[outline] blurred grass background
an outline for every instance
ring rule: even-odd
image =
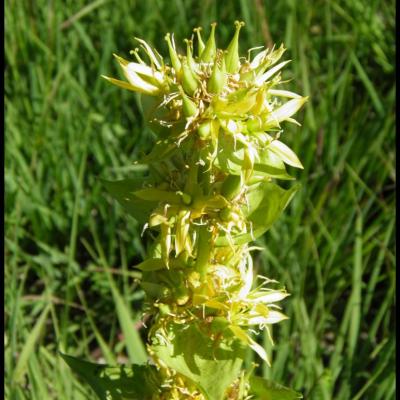
[[[131,267],[145,256],[138,224],[107,196],[97,177],[122,178],[134,172],[133,162],[140,151],[151,145],[136,96],[105,83],[99,74],[118,75],[112,52],[125,56],[136,46],[133,37],[140,36],[166,53],[164,33],[174,31],[177,43],[190,36],[192,28],[202,24],[207,34],[210,22],[218,21],[218,46],[228,45],[236,18],[246,21],[241,36],[242,55],[247,48],[284,42],[288,50],[284,58],[292,60],[283,76],[291,80],[285,87],[311,97],[300,117],[302,128],[288,126],[284,139],[299,155],[306,169],[295,173],[303,187],[281,219],[260,241],[267,249],[257,255],[258,272],[282,282],[292,294],[283,305],[290,319],[274,327],[275,346],[272,351],[272,369],[262,364],[257,372],[302,392],[305,399],[393,399],[395,394],[395,343],[394,330],[395,274],[394,235],[395,165],[394,0],[279,0],[244,0],[232,1],[158,0],[34,1],[7,0],[5,4],[5,123],[6,127],[5,178],[5,387],[7,399],[93,399],[93,393],[77,380],[57,354],[57,348],[93,361],[130,362],[142,360],[145,331],[140,322],[143,294]],[[267,339],[261,336],[259,340],[269,347]]]

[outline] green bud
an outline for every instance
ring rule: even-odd
[[[172,41],[169,33],[168,32],[164,39],[167,41],[170,57],[172,65],[175,71],[178,76],[181,74],[181,63],[179,59],[179,57],[175,49],[174,43],[173,42],[173,38]]]
[[[239,46],[238,42],[240,29],[244,26],[244,22],[235,21],[235,25],[236,29],[233,37],[231,42],[228,47],[225,57],[227,72],[234,74],[238,72],[240,67],[239,54]]]
[[[208,139],[211,133],[211,121],[207,121],[201,124],[200,125],[198,129],[198,133],[201,139],[204,140]]]
[[[182,81],[182,85],[184,90],[189,96],[193,96],[194,93],[198,87],[199,84],[195,74],[192,70],[186,58],[184,58],[182,64],[183,76]]]
[[[219,94],[225,86],[227,81],[226,71],[225,60],[221,53],[218,53],[215,59],[211,75],[207,83],[207,88],[210,93],[215,94]],[[220,68],[219,63],[222,63]]]
[[[205,45],[202,39],[201,34],[200,32],[202,28],[200,27],[196,28],[192,31],[196,32],[197,36],[198,44],[198,57],[200,58],[203,51],[204,51]]]
[[[176,192],[179,193],[181,195],[183,204],[188,205],[190,205],[192,202],[192,198],[189,194],[182,192]]]
[[[182,196],[182,200],[185,205],[190,205],[192,201],[192,200],[191,196],[185,193]]]
[[[267,119],[263,116],[259,116],[255,118],[248,119],[246,123],[246,126],[249,132],[258,131],[262,131],[263,129],[263,125],[265,124],[266,120]]]
[[[198,110],[196,105],[185,93],[181,87],[180,86],[180,91],[182,98],[182,104],[183,114],[184,114],[186,118],[188,118],[196,114]]]
[[[211,27],[211,32],[206,44],[206,45],[201,55],[200,59],[204,62],[211,62],[215,56],[216,52],[215,33],[215,28],[217,24],[212,22]]]
[[[213,106],[215,111],[222,114],[237,114],[242,115],[246,113],[253,108],[256,103],[258,89],[253,87],[239,89],[226,97],[220,97],[213,99]]]
[[[231,200],[237,196],[240,192],[242,187],[242,179],[240,175],[229,175],[224,181],[221,188],[221,193],[226,199]]]
[[[196,71],[197,67],[197,66],[193,58],[192,50],[193,42],[190,40],[186,39],[184,40],[187,46],[187,61],[192,71]]]
[[[181,306],[186,304],[189,300],[189,293],[187,288],[183,285],[182,285],[175,289],[176,295],[176,300],[177,304]]]
[[[162,258],[165,263],[167,268],[169,268],[169,254],[171,250],[171,243],[172,239],[171,234],[171,229],[168,225],[162,224],[161,227],[161,242],[160,240],[161,248],[161,254]]]
[[[211,237],[211,233],[208,230],[206,224],[199,227],[198,234],[199,232],[197,247],[197,256],[195,266],[196,270],[200,275],[202,282],[206,276],[209,260],[211,249],[211,245],[210,241]]]

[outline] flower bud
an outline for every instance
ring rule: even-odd
[[[184,58],[182,62],[182,72],[183,70],[182,85],[184,90],[189,96],[193,96],[194,93],[198,87],[199,84],[195,74],[194,73],[191,68],[186,58]]]
[[[248,119],[246,123],[246,126],[249,132],[257,131],[261,131],[263,130],[263,126],[265,123],[266,119],[267,118],[264,115],[258,116],[257,117]]]
[[[182,98],[182,108],[184,116],[187,118],[191,117],[196,114],[198,110],[196,105],[185,93],[181,87],[180,86],[180,91]]]
[[[211,62],[215,56],[216,52],[215,33],[215,31],[216,23],[212,23],[211,26],[211,32],[206,44],[206,45],[200,57],[201,61],[206,62]]]
[[[168,32],[164,39],[167,41],[171,63],[177,75],[180,76],[181,72],[181,63],[179,59],[179,57],[175,49],[174,43],[172,37],[172,41],[169,33]]]
[[[188,64],[193,72],[196,72],[197,70],[197,66],[193,58],[192,50],[193,42],[190,40],[186,39],[184,40],[187,46],[187,56],[186,54]]]
[[[190,299],[188,289],[182,285],[175,290],[176,294],[176,303],[180,306],[182,306],[186,304],[189,300]]]
[[[192,197],[190,195],[186,193],[182,193],[182,202],[186,205],[190,205],[192,202]]]
[[[207,273],[207,269],[211,250],[211,242],[210,244],[211,234],[205,225],[199,227],[198,234],[199,234],[198,238],[197,247],[197,256],[195,264],[195,270],[200,274],[201,280],[205,280],[204,279]]]
[[[225,61],[223,56],[219,53],[216,57],[214,63],[211,75],[207,83],[207,88],[210,94],[219,94],[225,86],[227,81]],[[219,62],[221,63],[221,67],[219,66]]]
[[[211,121],[207,121],[201,124],[200,125],[198,129],[198,133],[201,139],[204,140],[208,139],[211,133]]]
[[[167,268],[169,268],[169,256],[171,249],[172,240],[171,233],[171,228],[167,225],[162,223],[161,228],[161,254],[162,258],[165,263]]]
[[[236,29],[233,37],[231,42],[228,47],[225,57],[227,72],[233,74],[237,73],[240,67],[239,54],[239,46],[238,42],[240,29],[244,26],[244,22],[235,21],[235,25]]]
[[[201,34],[200,32],[202,28],[200,27],[193,29],[194,33],[195,31],[197,35],[198,45],[198,57],[200,58],[202,54],[203,50],[204,52],[205,45],[202,39]]]

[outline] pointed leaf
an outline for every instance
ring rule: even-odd
[[[251,376],[249,380],[250,382],[250,394],[254,396],[254,400],[294,400],[304,398],[301,394],[279,384],[275,382],[255,376]]]
[[[137,178],[135,179],[129,179],[114,181],[101,180],[104,185],[111,196],[119,202],[131,216],[132,216],[140,223],[146,223],[151,213],[157,205],[159,201],[146,201],[134,195],[134,192],[142,188],[144,183],[143,179]]]
[[[239,341],[232,338],[233,343],[227,344],[226,339],[222,339],[218,342],[215,341],[201,331],[193,322],[191,325],[172,324],[167,328],[170,336],[168,345],[161,343],[153,343],[152,349],[159,358],[169,367],[175,370],[190,380],[195,384],[208,400],[222,400],[227,389],[234,380],[239,375],[244,355],[242,344]]]
[[[61,356],[73,371],[92,388],[100,400],[150,400],[157,391],[160,384],[160,379],[157,371],[155,367],[150,365],[114,366],[103,365],[87,362],[71,356],[60,353]]]
[[[247,202],[249,206],[244,206],[243,210],[252,226],[252,232],[240,234],[232,238],[234,243],[239,245],[254,240],[266,232],[279,217],[298,189],[301,185],[296,185],[291,188],[286,190],[271,182],[262,182],[249,192]],[[225,236],[220,236],[216,241],[216,246],[224,246],[229,245],[229,239]]]

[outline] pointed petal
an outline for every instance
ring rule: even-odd
[[[254,58],[250,64],[251,69],[254,69],[258,67],[269,52],[269,49],[265,49],[257,54]]]
[[[290,122],[298,126],[302,126],[301,125],[296,119],[291,118],[287,118],[286,121],[289,122]]]
[[[162,57],[153,49],[148,45],[148,43],[141,39],[135,37],[136,40],[141,44],[145,51],[148,55],[151,61],[155,64],[158,69],[161,69]]]
[[[286,120],[296,113],[303,105],[308,99],[308,97],[302,97],[300,98],[292,99],[280,107],[275,110],[268,116],[267,123],[272,122],[276,122],[278,123],[282,121]]]
[[[268,149],[270,150],[280,157],[281,158],[283,162],[294,167],[302,169],[304,168],[297,156],[289,147],[282,142],[278,140],[274,140],[269,144]]]
[[[267,81],[270,78],[280,70],[291,61],[289,60],[280,63],[274,67],[270,69],[255,80],[256,85],[260,85]]]
[[[269,91],[268,89],[268,94],[280,97],[293,98],[301,98],[301,96],[295,93],[290,91],[282,90],[270,89]]]
[[[122,66],[124,74],[127,79],[131,84],[132,85],[138,88],[142,93],[153,94],[157,94],[161,91],[160,90],[159,88],[147,82],[138,75],[134,70],[130,64],[126,65],[128,66]]]
[[[251,338],[251,341],[249,345],[270,367],[271,365],[269,359],[265,350],[263,347],[253,340]]]
[[[135,72],[150,78],[154,78],[161,83],[162,83],[162,74],[158,71],[156,71],[150,67],[144,64],[134,63],[135,62],[130,62],[126,67],[131,70]]]
[[[280,301],[289,296],[289,293],[284,292],[280,291],[272,291],[270,292],[266,292],[265,294],[261,294],[260,296],[255,297],[253,301],[257,302],[261,302],[266,304]]]
[[[270,324],[272,324],[280,322],[283,320],[289,319],[288,318],[288,317],[280,312],[271,310],[269,313],[265,323]]]
[[[135,87],[129,83],[124,81],[118,80],[110,77],[104,76],[106,75],[101,75],[101,77],[105,79],[111,83],[115,85],[124,89],[125,89],[136,92],[140,91],[140,89]]]

